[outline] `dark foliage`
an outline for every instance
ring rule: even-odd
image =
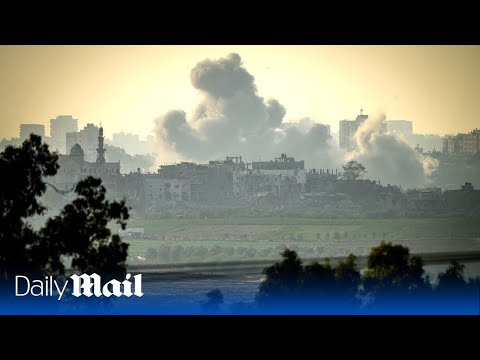
[[[118,235],[112,235],[107,225],[111,221],[115,221],[124,229],[129,215],[124,202],[110,202],[105,199],[105,190],[100,179],[89,177],[79,182],[74,189],[78,197],[63,208],[58,216],[48,219],[44,228],[37,231],[27,222],[30,217],[43,214],[45,209],[37,200],[47,190],[44,178],[56,174],[58,167],[56,154],[49,151],[48,146],[42,142],[40,137],[32,134],[20,147],[8,146],[0,155],[0,211],[2,215],[0,219],[0,279],[9,281],[17,274],[34,276],[45,275],[60,275],[65,274],[64,257],[72,258],[71,269],[89,273],[96,272],[102,276],[113,277],[124,275],[128,244],[122,242]]]
[[[224,300],[222,292],[218,289],[215,289],[210,291],[206,294],[207,300],[203,305],[203,308],[205,312],[213,313],[218,311],[220,306],[223,304]]]

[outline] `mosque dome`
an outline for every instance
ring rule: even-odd
[[[79,144],[75,144],[71,149],[70,152],[70,156],[74,157],[76,159],[84,159],[84,152],[80,145]]]

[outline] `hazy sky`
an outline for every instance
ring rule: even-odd
[[[480,46],[234,46],[0,46],[0,138],[17,137],[20,123],[43,123],[49,135],[49,120],[61,114],[70,114],[79,120],[79,128],[90,122],[103,125],[107,136],[122,130],[139,134],[143,137],[151,133],[154,119],[173,109],[185,109],[189,115],[200,100],[199,93],[190,83],[190,71],[200,60],[223,57],[233,52],[240,54],[246,69],[254,76],[260,97],[277,99],[287,110],[286,121],[295,121],[305,117],[330,125],[333,131],[338,131],[338,120],[354,118],[362,107],[367,114],[379,110],[385,111],[388,119],[404,119],[413,121],[414,131],[420,133],[448,133],[467,132],[480,125],[480,106],[477,98],[480,93]]]

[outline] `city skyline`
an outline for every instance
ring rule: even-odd
[[[413,131],[417,133],[453,134],[470,131],[476,127],[480,111],[475,102],[475,96],[480,89],[479,73],[480,47],[475,46],[256,46],[0,46],[0,74],[3,80],[0,89],[2,96],[0,138],[18,137],[20,124],[43,124],[48,136],[50,119],[63,114],[68,114],[79,120],[79,128],[83,128],[87,123],[104,124],[107,138],[121,131],[138,134],[143,138],[153,133],[154,121],[172,109],[183,109],[191,116],[202,95],[190,83],[190,70],[199,62],[207,58],[216,59],[234,52],[240,55],[244,66],[254,77],[259,97],[277,99],[286,109],[285,122],[295,122],[307,117],[316,122],[330,125],[333,132],[337,133],[339,120],[354,119],[362,107],[366,114],[383,111],[389,120],[408,120],[413,122]]]

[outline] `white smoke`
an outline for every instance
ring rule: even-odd
[[[176,154],[175,159],[202,161],[222,158],[228,155],[242,155],[245,159],[256,160],[260,154],[265,159],[271,159],[283,152],[307,162],[311,167],[318,166],[332,167],[341,165],[332,163],[331,148],[331,138],[328,127],[309,119],[303,119],[297,123],[290,123],[284,127],[283,121],[287,110],[275,99],[266,100],[258,95],[253,76],[245,69],[238,54],[231,54],[226,57],[214,60],[207,59],[200,62],[192,69],[190,75],[192,85],[201,92],[202,100],[196,108],[191,118],[187,119],[187,114],[181,110],[171,111],[155,120],[155,131],[161,160],[165,161],[165,154]]]
[[[429,182],[429,178],[438,166],[438,161],[430,156],[418,152],[414,149],[403,139],[397,136],[386,134],[382,132],[382,125],[386,118],[385,113],[377,113],[367,118],[359,127],[356,132],[354,137],[356,146],[356,150],[347,154],[346,160],[356,160],[362,163],[368,169],[367,177],[374,180],[379,180],[384,184],[398,184],[408,187],[412,187],[421,186]]]
[[[408,145],[404,139],[382,133],[381,128],[386,116],[381,113],[369,117],[358,129],[355,135],[356,150],[346,154],[330,136],[329,127],[306,117],[296,122],[283,122],[287,110],[275,99],[265,99],[258,95],[254,77],[244,68],[239,54],[231,54],[226,57],[214,60],[206,59],[196,64],[191,71],[190,75],[192,86],[201,92],[201,100],[188,120],[185,110],[173,110],[155,120],[155,130],[159,162],[184,160],[203,162],[214,159],[220,159],[230,155],[241,155],[248,161],[256,161],[260,155],[263,159],[272,159],[283,152],[300,160],[304,160],[307,168],[339,168],[347,161],[354,159],[364,164],[368,172],[365,178],[408,187],[423,185],[438,165],[437,161],[429,156],[419,153]]]

